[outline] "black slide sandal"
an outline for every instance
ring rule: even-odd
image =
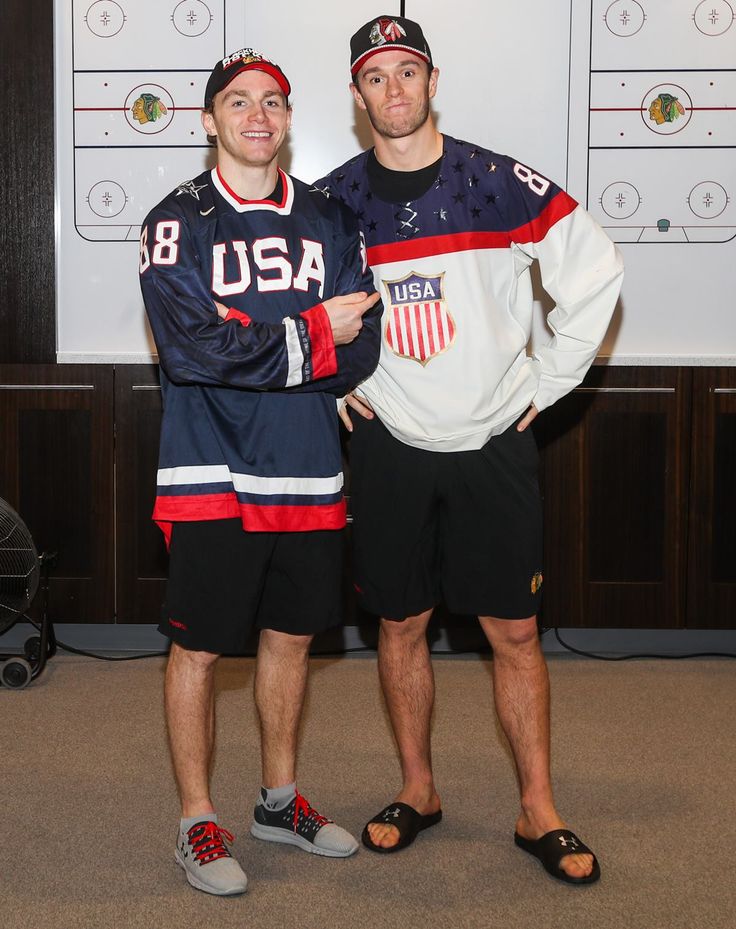
[[[438,823],[443,818],[441,809],[432,814],[423,815],[407,804],[400,802],[395,802],[387,806],[368,823],[364,829],[361,838],[366,848],[379,853],[390,853],[399,851],[411,845],[420,831],[424,830]],[[377,823],[395,826],[399,832],[399,843],[390,847],[383,847],[373,844],[367,827],[372,823]]]
[[[561,829],[551,831],[536,840],[529,840],[515,832],[514,838],[515,844],[520,848],[538,859],[549,874],[557,879],[570,884],[591,884],[599,880],[601,872],[599,864],[595,855],[575,834],[568,830]],[[590,874],[585,877],[573,877],[566,874],[560,866],[561,859],[570,854],[593,854],[593,868]]]

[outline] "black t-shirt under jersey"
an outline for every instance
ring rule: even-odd
[[[417,200],[427,192],[435,182],[439,173],[442,156],[435,162],[423,168],[413,171],[398,171],[387,168],[380,164],[375,155],[375,151],[371,150],[368,155],[367,166],[367,172],[371,191],[380,200],[391,203],[404,203]]]

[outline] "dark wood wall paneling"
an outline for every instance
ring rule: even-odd
[[[534,425],[541,452],[541,479],[545,509],[545,624],[564,627],[665,628],[736,628],[736,483],[736,369],[594,367],[579,388],[541,416]],[[56,621],[153,623],[158,620],[167,562],[161,533],[149,520],[153,503],[161,403],[155,366],[0,365],[0,494],[23,515],[39,548],[60,552],[51,584]],[[347,622],[363,624],[366,618],[356,607],[346,575],[345,613]],[[468,619],[452,617],[450,627],[461,629]]]
[[[54,159],[53,0],[4,0],[0,6],[0,73],[3,92],[0,96],[0,188],[2,192],[0,226],[0,363],[53,363],[55,359],[54,191]]]

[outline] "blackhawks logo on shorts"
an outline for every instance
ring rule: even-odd
[[[438,275],[424,275],[413,272],[398,280],[383,282],[388,294],[385,333],[386,342],[397,356],[418,361],[423,367],[434,357],[446,351],[454,341],[456,330],[455,322],[447,308],[443,291],[444,272]]]
[[[543,576],[541,572],[536,572],[531,579],[531,583],[530,587],[532,596],[534,595],[541,589],[543,581]]]

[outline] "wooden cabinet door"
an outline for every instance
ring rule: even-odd
[[[115,370],[116,445],[117,579],[117,616],[120,623],[158,623],[164,593],[167,570],[167,556],[163,535],[151,519],[156,491],[156,478],[162,409],[157,365],[120,365]]]
[[[544,623],[553,627],[674,628],[684,626],[690,370],[678,368],[593,367],[581,386],[538,418],[535,429],[542,453],[542,484],[545,501],[545,582]]]
[[[693,412],[687,617],[687,626],[691,628],[716,629],[736,628],[736,368],[701,368],[695,370],[693,388]]]
[[[50,575],[50,610],[52,621],[71,623],[101,623],[114,621],[114,576],[112,367],[92,365],[0,365],[0,496],[7,500],[28,526],[38,552],[57,552],[57,562]],[[38,613],[38,596],[32,612]]]

